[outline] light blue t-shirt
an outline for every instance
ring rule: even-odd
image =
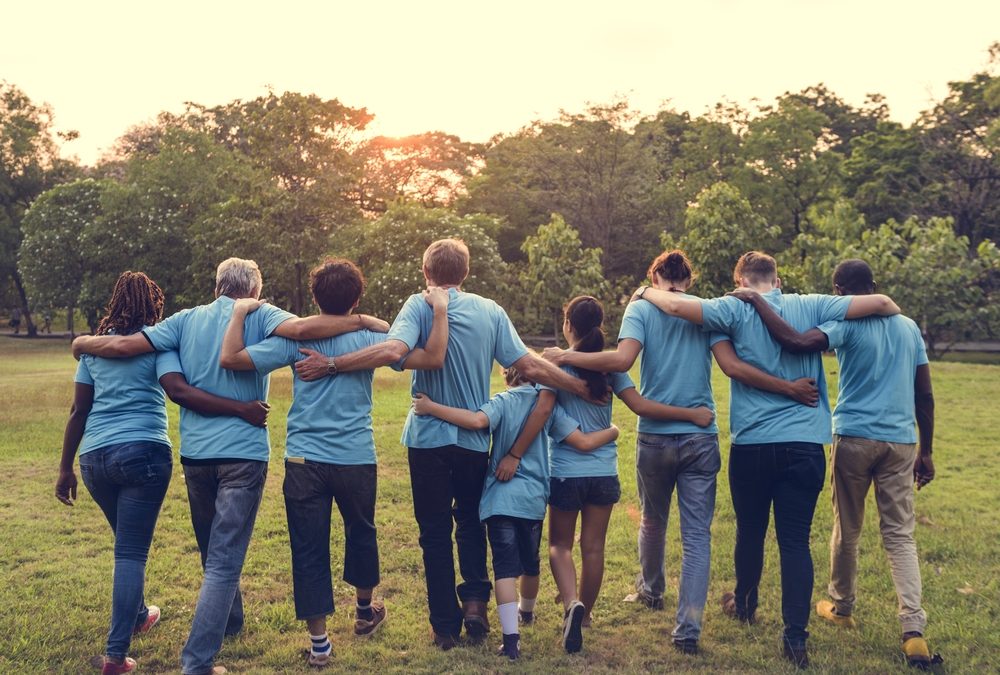
[[[754,308],[736,298],[729,296],[703,301],[703,330],[728,334],[740,359],[774,376],[787,380],[805,377],[815,378],[819,392],[819,406],[813,407],[800,404],[789,398],[750,387],[735,380],[731,380],[730,415],[731,436],[733,444],[761,444],[781,442],[803,442],[825,444],[831,443],[831,417],[821,353],[795,354],[783,350],[771,337]],[[843,296],[782,294],[778,288],[766,293],[762,296],[780,316],[796,330],[803,332],[828,321],[845,319],[851,299]],[[727,338],[716,334],[711,339],[712,344]]]
[[[916,443],[915,416],[915,376],[917,367],[928,363],[925,346],[918,326],[910,319],[901,315],[885,317],[870,317],[858,320],[827,322],[818,327],[828,336],[830,348],[835,349],[841,370],[837,403],[833,416],[834,433],[841,435],[898,443]]]
[[[191,385],[215,395],[240,401],[267,400],[269,378],[254,371],[231,371],[218,366],[222,340],[232,314],[234,299],[221,295],[212,303],[180,311],[158,324],[142,331],[157,351],[177,350],[185,377]],[[180,417],[181,457],[196,460],[234,459],[267,461],[270,449],[267,429],[254,426],[238,417],[226,416],[207,416],[182,407]],[[245,318],[244,344],[253,345],[268,337],[280,324],[295,316],[270,304],[265,304]]]
[[[548,439],[554,424],[557,429],[569,429],[567,435],[578,426],[574,421],[559,421],[564,414],[557,406],[543,428],[526,450],[512,479],[508,481],[499,481],[495,475],[497,467],[517,439],[538,398],[538,391],[531,385],[522,385],[497,394],[479,409],[489,418],[492,435],[492,448],[480,508],[480,520],[499,515],[535,520],[544,520],[549,494],[550,463]]]
[[[162,352],[157,354],[149,353],[123,359],[103,358],[84,354],[79,361],[74,381],[94,388],[93,405],[86,419],[84,434],[79,451],[80,455],[113,444],[144,441],[162,443],[169,446],[164,394],[158,379],[167,373],[182,372],[176,352]]]
[[[506,368],[528,353],[505,311],[493,301],[471,293],[449,288],[448,322],[449,336],[444,367],[437,370],[415,370],[412,375],[411,394],[424,393],[434,401],[448,406],[476,411],[490,399],[490,381],[494,359]],[[484,430],[466,430],[431,416],[416,416],[411,409],[404,425],[401,442],[409,448],[431,448],[453,445],[476,451],[487,452],[489,448],[489,434]],[[419,293],[407,299],[390,329],[387,338],[403,341],[411,349],[425,347],[433,323],[433,310]]]
[[[712,360],[708,335],[696,325],[660,311],[648,302],[631,302],[624,313],[618,340],[634,339],[642,345],[639,392],[644,398],[664,404],[689,408],[704,406],[715,410],[711,380]],[[662,434],[718,433],[718,428],[714,420],[710,426],[704,428],[687,421],[661,420],[638,417],[638,431],[643,433]]]
[[[578,427],[584,434],[608,428],[611,424],[612,404],[611,400],[601,406],[562,390],[556,390],[557,404],[562,410],[560,415],[554,419],[550,428],[551,448],[551,477],[558,478],[617,476],[617,444],[613,441],[591,452],[580,452],[562,441]],[[615,394],[635,386],[628,373],[608,373],[608,381]],[[577,370],[570,366],[562,366],[563,370],[575,377],[579,376]]]
[[[376,456],[372,422],[372,391],[373,369],[340,373],[335,376],[307,382],[295,375],[293,385],[293,400],[287,416],[287,437],[285,458],[300,457],[312,461],[343,465],[376,464]],[[259,374],[265,375],[278,368],[291,365],[306,356],[298,352],[300,348],[311,349],[330,356],[344,355],[385,341],[387,335],[362,330],[320,340],[298,342],[275,336],[246,348]]]

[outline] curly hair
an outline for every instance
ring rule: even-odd
[[[125,271],[121,274],[116,282],[111,298],[105,310],[105,314],[96,330],[98,335],[114,334],[127,335],[137,332],[143,327],[153,325],[161,319],[164,306],[164,294],[157,284],[142,272]]]

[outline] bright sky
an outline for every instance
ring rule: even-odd
[[[561,108],[579,112],[587,101],[604,102],[623,94],[643,113],[652,114],[665,103],[697,115],[722,98],[745,104],[821,82],[857,106],[869,91],[886,95],[894,119],[908,123],[945,93],[947,81],[964,79],[986,67],[988,45],[1000,39],[1000,1],[994,0],[658,0],[495,1],[457,0],[226,2],[211,0],[64,2],[21,1],[4,5],[0,76],[54,109],[58,129],[77,129],[81,136],[64,151],[92,164],[129,126],[153,119],[160,110],[180,112],[185,101],[213,104],[259,96],[268,89],[314,93],[374,112],[373,132],[395,136],[439,129],[478,142],[498,132],[511,132],[534,119],[552,119]]]

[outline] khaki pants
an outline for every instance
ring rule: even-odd
[[[851,615],[856,598],[858,544],[863,522],[866,496],[873,481],[880,520],[880,532],[887,555],[898,600],[898,615],[904,632],[924,632],[927,617],[921,606],[921,579],[914,536],[915,527],[913,470],[917,449],[915,444],[900,444],[839,435],[834,437],[831,463],[832,469],[834,522],[831,540],[831,578],[828,590],[839,614]]]

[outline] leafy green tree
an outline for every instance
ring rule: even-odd
[[[696,202],[689,207],[686,217],[687,231],[678,241],[665,234],[660,241],[664,248],[679,248],[685,251],[699,276],[694,292],[704,297],[712,297],[724,294],[733,288],[732,271],[738,258],[749,250],[770,250],[780,233],[780,228],[769,224],[759,215],[736,187],[726,183],[718,183],[700,192]]]
[[[852,152],[843,165],[845,193],[872,224],[880,224],[891,219],[902,221],[919,212],[924,199],[922,194],[927,185],[925,154],[919,131],[915,128],[905,128],[898,123],[885,121],[879,123],[876,129],[855,138],[851,144]]]
[[[531,308],[540,315],[549,319],[556,341],[560,338],[562,323],[562,307],[574,296],[584,294],[602,297],[608,287],[601,263],[601,249],[583,247],[579,233],[558,214],[553,214],[549,223],[539,226],[535,234],[526,238],[522,246],[528,262],[520,273],[520,283]]]
[[[810,213],[808,230],[798,235],[787,248],[778,253],[777,258],[782,286],[786,291],[804,293],[830,293],[832,288],[832,273],[837,264],[847,256],[845,252],[856,250],[868,228],[865,219],[849,200],[841,198],[831,204],[813,208]]]

